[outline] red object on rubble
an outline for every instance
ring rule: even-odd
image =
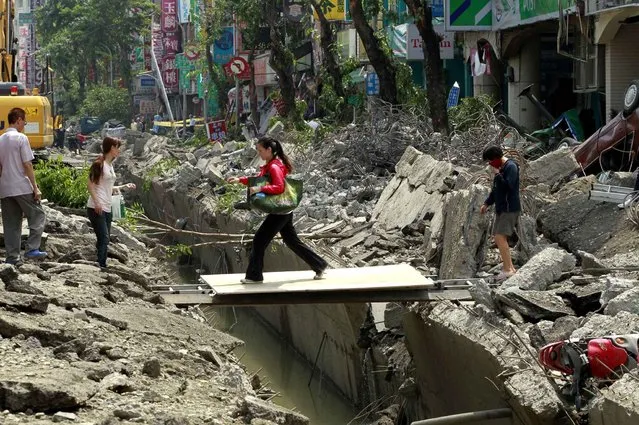
[[[575,370],[587,366],[588,375],[598,378],[605,378],[624,365],[628,370],[636,367],[639,360],[639,334],[618,336],[607,336],[599,338],[559,341],[544,346],[539,353],[539,361],[546,367],[570,375],[574,374]]]

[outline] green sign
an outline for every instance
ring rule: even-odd
[[[19,13],[18,16],[18,21],[19,25],[24,25],[33,24],[34,22],[34,14],[31,12],[27,13]]]
[[[559,14],[558,0],[519,0],[519,8],[521,21],[533,20],[537,21],[543,19],[536,19],[534,18],[546,17],[549,19],[557,17]],[[562,8],[567,9],[573,3],[568,0],[561,0]]]
[[[492,29],[492,0],[445,0],[446,4],[445,11],[445,21],[447,30],[456,31],[480,31]]]

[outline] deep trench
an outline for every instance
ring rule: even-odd
[[[365,304],[349,305],[340,304],[261,306],[253,309],[263,323],[276,334],[282,349],[292,348],[308,367],[317,359],[313,385],[317,388],[319,376],[326,387],[335,386],[335,393],[358,411],[366,412],[352,425],[372,423],[372,411],[386,408],[390,404],[400,405],[393,421],[394,425],[405,425],[417,420],[468,411],[507,407],[503,394],[495,390],[486,378],[486,370],[493,377],[499,373],[491,358],[478,347],[443,326],[434,326],[412,313],[405,314],[402,328],[389,334],[367,338],[366,333],[371,332],[369,307]],[[191,229],[203,232],[218,232],[239,233],[244,231],[245,223],[234,217],[219,215],[201,201],[202,197],[185,190],[177,190],[165,182],[154,182],[150,191],[138,192],[139,199],[150,218],[173,225],[176,218],[186,217]],[[203,274],[242,273],[246,265],[247,251],[224,245],[217,247],[200,247],[193,251],[193,263]],[[284,246],[278,246],[276,252],[269,250],[265,259],[266,271],[303,270],[308,268]],[[508,420],[476,422],[481,425],[511,425]],[[142,178],[130,173],[125,178],[143,187]],[[408,348],[411,354],[396,355]],[[549,423],[541,421],[525,425],[539,425]],[[177,240],[183,243],[193,243],[192,239]],[[302,382],[309,378],[300,376]],[[280,361],[280,368],[287,365]],[[342,423],[333,421],[330,425]]]

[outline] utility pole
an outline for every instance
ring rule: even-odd
[[[175,120],[173,115],[164,84],[163,82],[161,73],[158,65],[156,56],[154,50],[154,41],[152,36],[151,38],[151,50],[150,48],[152,63],[152,69],[156,72],[157,76],[156,83],[159,85],[161,94],[172,125],[174,125]],[[151,28],[153,28],[154,19],[152,17],[151,24]],[[176,133],[176,137],[179,137],[178,132],[176,127],[175,129]]]
[[[186,119],[187,111],[187,89],[183,86],[181,87],[182,93],[182,104],[183,126],[183,134],[186,134],[187,118]],[[184,55],[184,59],[186,59],[186,54],[185,56],[186,51],[187,39],[187,27],[188,23],[182,23],[182,54]],[[182,69],[178,72],[182,73]]]

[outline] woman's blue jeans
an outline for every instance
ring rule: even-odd
[[[97,256],[100,267],[106,267],[107,252],[110,235],[112,217],[112,213],[103,211],[101,214],[97,214],[93,208],[87,208],[87,215],[91,223],[97,238],[96,246],[97,250]]]

